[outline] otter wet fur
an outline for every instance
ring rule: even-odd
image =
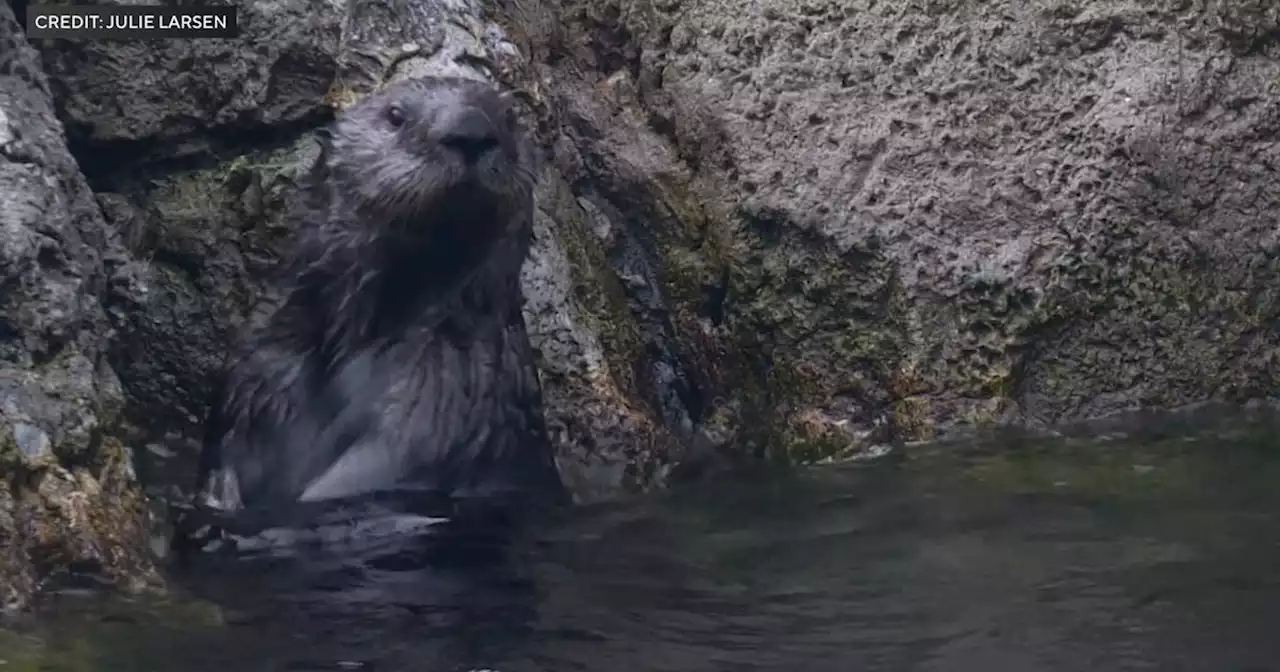
[[[544,424],[535,360],[521,311],[520,269],[532,243],[534,148],[519,123],[510,98],[481,81],[431,77],[394,83],[346,110],[324,134],[321,153],[303,187],[293,215],[300,237],[291,264],[286,267],[284,300],[233,356],[208,419],[200,463],[198,503],[217,510],[285,510],[292,506],[398,492],[425,493],[453,502],[500,501],[517,508],[568,501]]]

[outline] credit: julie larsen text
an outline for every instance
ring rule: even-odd
[[[36,5],[27,7],[27,37],[32,38],[106,39],[203,38],[236,38],[239,33],[235,6],[174,7],[139,5],[120,6],[52,5]]]

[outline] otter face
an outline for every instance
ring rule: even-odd
[[[428,77],[396,83],[350,107],[331,129],[327,162],[330,179],[342,182],[341,193],[351,195],[357,209],[408,233],[425,233],[443,226],[466,223],[473,227],[483,223],[503,224],[518,219],[515,215],[531,209],[533,184],[532,149],[520,126],[510,99],[485,83],[466,79]]]

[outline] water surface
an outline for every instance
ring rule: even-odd
[[[1234,415],[1207,422],[1158,421],[1126,435],[1085,438],[994,438],[903,452],[899,459],[808,469],[790,475],[706,484],[626,503],[582,510],[509,566],[412,568],[392,562],[359,567],[331,557],[324,584],[295,564],[247,569],[194,581],[207,600],[160,603],[65,596],[54,600],[18,632],[0,635],[0,655],[9,670],[183,672],[281,670],[448,670],[662,672],[831,670],[1079,672],[1139,670],[1229,672],[1280,670],[1280,453],[1273,421]]]

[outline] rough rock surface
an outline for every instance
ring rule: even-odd
[[[561,25],[531,36],[577,155],[575,185],[599,194],[660,245],[656,257],[686,344],[699,344],[713,362],[708,393],[769,412],[743,418],[764,418],[777,448],[804,459],[844,453],[884,439],[925,439],[951,428],[1001,422],[1052,424],[1139,407],[1172,407],[1211,398],[1243,399],[1273,395],[1277,371],[1277,163],[1280,159],[1280,9],[1268,2],[1101,1],[835,0],[582,0],[554,8]]]
[[[169,159],[196,150],[210,141],[256,129],[305,126],[326,112],[325,98],[337,69],[336,48],[344,15],[341,4],[325,0],[301,0],[289,2],[251,2],[238,4],[239,40],[151,40],[66,42],[43,52],[46,70],[54,76],[57,111],[73,142],[115,149],[97,154],[111,166],[119,161],[119,153],[151,152]],[[95,158],[87,151],[76,151],[82,160]]]
[[[146,509],[125,448],[112,434],[123,401],[119,382],[103,357],[109,331],[99,298],[105,293],[109,266],[124,280],[130,271],[67,147],[63,131],[53,111],[49,85],[41,71],[37,54],[27,45],[7,3],[0,7],[0,611],[24,606],[41,583],[64,569],[95,574],[127,589],[142,589],[155,579],[147,544]]]

